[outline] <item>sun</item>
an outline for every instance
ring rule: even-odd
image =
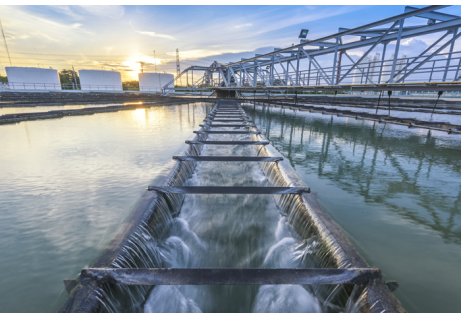
[[[145,63],[144,68],[144,72],[154,72],[154,65],[161,66],[163,60],[158,58],[155,59],[152,57],[144,55],[138,55],[130,57],[130,58],[122,64],[133,71],[126,71],[124,72],[126,76],[129,80],[138,80],[138,74],[141,73],[141,61]]]

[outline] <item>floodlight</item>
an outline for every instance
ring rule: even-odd
[[[309,31],[308,29],[302,29],[299,35],[299,38],[304,39],[306,38]]]

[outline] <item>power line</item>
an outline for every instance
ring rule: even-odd
[[[10,64],[11,67],[12,65],[11,60],[7,44],[4,32],[3,27],[1,23],[1,20],[0,22],[0,26],[2,33],[3,37],[6,50]]]

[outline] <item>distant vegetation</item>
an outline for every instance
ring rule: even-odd
[[[139,81],[134,80],[132,81],[126,81],[122,82],[123,88],[125,90],[138,91],[139,89]]]
[[[0,81],[1,83],[5,83],[8,82],[7,76],[1,76],[0,74]]]
[[[64,69],[59,72],[59,76],[61,84],[69,84],[74,83],[75,85],[75,82],[73,74],[73,70],[68,69]],[[77,84],[80,84],[80,80],[77,72],[75,72],[75,76],[77,81]]]

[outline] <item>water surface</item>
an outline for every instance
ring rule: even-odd
[[[76,278],[82,268],[90,266],[103,251],[146,188],[172,156],[177,154],[184,146],[184,140],[193,138],[192,131],[198,127],[211,105],[203,103],[186,105],[157,106],[149,108],[47,120],[30,121],[0,126],[0,252],[1,260],[0,291],[0,312],[56,312],[67,297],[63,283],[63,278]]]
[[[461,291],[461,277],[459,273],[461,260],[461,136],[422,129],[411,129],[401,126],[264,106],[247,104],[245,108],[248,114],[253,117],[258,128],[286,158],[318,197],[321,204],[342,229],[370,266],[380,268],[387,280],[397,280],[400,285],[395,294],[408,312],[461,312]],[[448,121],[455,122],[458,117],[452,116]]]

